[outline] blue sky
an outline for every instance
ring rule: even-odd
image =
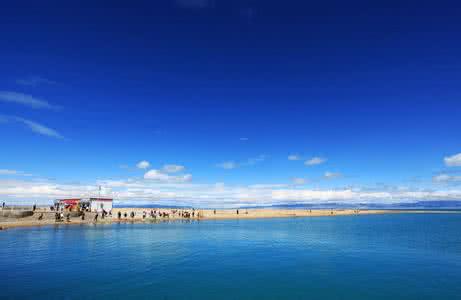
[[[302,1],[248,1],[178,0],[174,1],[134,1],[129,4],[114,2],[110,5],[95,1],[66,4],[53,1],[19,1],[6,4],[0,13],[0,138],[0,196],[12,202],[45,201],[59,197],[92,194],[99,184],[120,202],[145,201],[213,206],[237,206],[241,204],[268,204],[284,202],[347,201],[384,202],[448,199],[461,199],[461,138],[461,92],[460,88],[461,43],[457,37],[461,29],[461,5],[428,1],[343,2],[339,1],[313,4]],[[142,161],[150,162],[143,169],[135,166]]]

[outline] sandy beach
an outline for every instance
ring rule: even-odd
[[[460,211],[440,210],[382,210],[328,209],[317,209],[313,210],[305,209],[239,209],[237,215],[237,209],[227,209],[215,210],[211,209],[195,210],[183,210],[163,208],[159,209],[151,208],[113,208],[112,214],[103,218],[99,215],[95,222],[95,213],[86,213],[84,221],[79,217],[71,217],[69,222],[65,220],[61,222],[56,222],[54,217],[55,213],[47,209],[40,208],[36,210],[32,216],[20,218],[6,217],[2,217],[2,211],[0,211],[0,230],[4,230],[9,228],[58,225],[96,224],[129,223],[146,223],[185,220],[212,220],[235,219],[277,218],[306,217],[323,217],[356,215],[393,214],[411,213],[412,214],[437,213],[461,213]],[[188,217],[181,216],[181,212],[188,212],[192,215]],[[156,212],[156,218],[150,216],[151,210]],[[168,216],[158,216],[164,213],[168,214]],[[38,219],[41,214],[44,214],[41,220]],[[120,211],[121,219],[117,218]],[[133,211],[134,217],[130,216]]]

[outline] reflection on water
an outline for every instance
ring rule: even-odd
[[[276,299],[289,298],[302,299],[311,298],[334,299],[412,299],[457,298],[461,293],[461,215],[446,215],[438,214],[416,215],[394,215],[323,217],[284,219],[233,220],[186,222],[179,221],[142,224],[87,225],[15,229],[0,232],[0,288],[6,298],[89,298],[104,297],[127,298],[194,299]]]

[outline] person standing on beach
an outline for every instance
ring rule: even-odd
[[[3,202],[2,205],[2,209],[6,208],[5,207],[5,202]]]
[[[237,216],[239,214],[239,210],[237,208],[236,212]]]
[[[120,220],[121,219],[121,215],[122,215],[120,211],[118,213],[118,219]]]

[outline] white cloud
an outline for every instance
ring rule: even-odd
[[[402,188],[387,188],[371,190],[357,188],[327,189],[290,188],[289,185],[279,184],[229,185],[221,183],[211,184],[195,184],[190,182],[191,174],[185,175],[178,178],[164,174],[157,170],[149,173],[154,179],[103,180],[88,184],[65,184],[47,180],[34,180],[0,179],[0,198],[5,199],[8,203],[29,204],[33,201],[40,203],[50,203],[54,199],[64,197],[87,197],[98,194],[98,185],[103,186],[102,195],[115,198],[116,203],[131,204],[144,204],[157,203],[165,205],[184,205],[198,207],[224,207],[263,206],[279,204],[314,204],[334,202],[347,204],[368,203],[385,204],[403,202],[449,200],[461,200],[461,189],[449,189],[429,190]]]
[[[342,176],[342,174],[338,172],[334,173],[336,172],[330,172],[328,171],[324,173],[324,177],[327,179],[332,179],[337,178]]]
[[[162,173],[159,171],[154,169],[149,171],[144,174],[144,179],[156,180],[161,181],[167,181],[169,177],[169,175]]]
[[[288,156],[288,160],[293,161],[297,161],[302,159],[299,155],[295,154],[292,154]]]
[[[238,164],[232,161],[225,161],[227,162],[223,162],[216,165],[217,167],[222,168],[227,170],[234,169],[238,167]]]
[[[461,182],[461,176],[450,175],[446,174],[440,174],[433,177],[433,179],[434,182],[442,183],[455,182]]]
[[[167,173],[175,173],[180,172],[186,169],[185,168],[185,167],[181,165],[168,164],[163,166],[163,171]]]
[[[148,161],[145,160],[138,162],[136,165],[137,168],[142,169],[146,169],[150,167],[150,163]]]
[[[324,163],[328,160],[326,158],[318,157],[312,157],[311,159],[307,160],[306,160],[304,164],[307,166],[319,165]]]
[[[8,91],[0,91],[0,102],[4,102],[13,103],[24,105],[36,109],[49,109],[56,110],[60,108],[60,107],[53,105],[46,101],[41,99],[36,98],[30,95]]]
[[[183,174],[185,175],[177,176],[175,177],[180,179],[180,182],[188,182],[192,181],[192,175],[190,174]]]
[[[238,139],[241,141],[247,141],[250,139],[246,137],[242,137]]]
[[[59,139],[64,139],[64,138],[60,133],[55,130],[33,121],[18,117],[15,117],[11,119],[26,125],[30,130],[31,130],[36,133],[47,136]]]
[[[158,170],[152,169],[154,170],[150,170],[144,174],[144,179],[151,180],[164,183],[178,183],[189,182],[193,179],[191,174],[187,174],[175,176],[169,175],[162,172]]]
[[[286,187],[289,185],[285,184],[252,184],[245,187],[252,189],[273,189]]]
[[[55,84],[57,83],[53,81],[39,76],[32,76],[25,78],[16,80],[16,83],[21,85],[32,86],[34,87],[45,84]]]
[[[459,153],[452,156],[449,156],[444,158],[445,165],[452,167],[455,166],[461,166],[461,153]]]
[[[461,190],[432,191],[428,190],[399,190],[399,189],[392,191],[369,191],[357,189],[311,190],[312,189],[288,190],[284,190],[277,190],[273,191],[272,196],[274,200],[295,201],[299,203],[326,203],[330,202],[355,203],[375,203],[386,204],[404,202],[409,202],[431,200],[461,200]]]

